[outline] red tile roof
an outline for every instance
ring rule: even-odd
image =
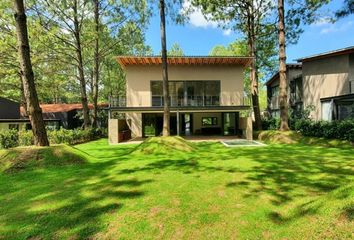
[[[82,104],[80,103],[75,103],[73,104],[41,104],[40,106],[42,110],[43,113],[66,112],[68,112],[74,110],[81,110],[82,108]],[[108,104],[104,103],[102,103],[97,105],[100,107],[108,107]],[[21,107],[21,115],[24,116],[25,114],[24,109],[25,108]],[[93,104],[89,104],[89,109],[93,109]]]

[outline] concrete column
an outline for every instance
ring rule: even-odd
[[[108,134],[109,144],[115,144],[119,143],[119,128],[118,119],[109,119],[108,122]]]
[[[247,117],[246,120],[247,121],[246,125],[245,136],[247,140],[253,140],[253,130],[252,119],[251,117]]]
[[[177,136],[180,136],[180,117],[179,110],[177,110]]]

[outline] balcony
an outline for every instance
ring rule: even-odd
[[[115,96],[117,97],[110,96],[109,99],[109,106],[112,107],[126,107],[126,97],[124,96]]]
[[[170,106],[175,107],[180,106],[184,107],[188,106],[193,107],[216,106],[220,106],[220,96],[190,96],[184,97],[170,96]],[[162,106],[164,105],[163,96],[159,95],[157,96],[152,96],[152,106]]]

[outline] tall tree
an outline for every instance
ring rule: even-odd
[[[94,58],[94,65],[92,87],[93,108],[93,112],[92,123],[93,127],[97,127],[97,122],[98,102],[98,89],[99,75],[100,59],[99,52],[100,48],[99,47],[99,39],[100,29],[99,31],[100,25],[100,18],[99,14],[100,4],[99,0],[94,0],[94,17],[95,37]]]
[[[159,2],[160,14],[160,27],[162,55],[162,67],[163,89],[164,108],[163,119],[163,136],[169,136],[170,134],[170,101],[169,97],[168,78],[168,74],[167,53],[166,44],[165,13],[165,4],[164,0],[160,0]]]
[[[278,19],[279,41],[279,88],[280,92],[279,96],[280,112],[280,131],[289,131],[288,120],[288,104],[287,91],[288,87],[286,73],[286,56],[285,33],[285,27],[284,20],[285,22],[284,9],[284,0],[278,0]]]
[[[272,16],[272,12],[274,8],[273,1],[271,0],[230,0],[226,1],[202,0],[193,0],[192,2],[194,6],[201,8],[202,12],[206,18],[218,22],[222,27],[234,30],[242,33],[246,37],[248,48],[248,55],[254,58],[250,67],[251,95],[254,115],[255,117],[255,129],[261,129],[261,120],[258,93],[259,95],[258,63],[257,65],[258,58],[259,42],[260,38],[271,37],[275,34],[273,27],[275,21],[268,16]]]
[[[83,50],[82,47],[81,38],[82,26],[83,22],[82,21],[83,16],[81,15],[80,17],[79,8],[79,2],[77,2],[81,0],[73,0],[73,3],[71,7],[72,8],[73,16],[73,23],[74,27],[72,28],[72,32],[74,36],[74,44],[76,52],[78,72],[78,77],[80,84],[81,101],[82,105],[83,116],[84,124],[84,128],[88,128],[90,125],[88,102],[86,90],[86,81],[84,71],[84,62],[82,54]],[[85,5],[85,2],[80,4]],[[83,11],[81,14],[85,14]]]
[[[36,145],[43,146],[49,146],[49,143],[42,114],[42,111],[39,105],[35,84],[34,79],[34,74],[32,68],[31,58],[30,53],[30,49],[28,37],[26,16],[25,11],[23,0],[14,0],[14,4],[16,28],[19,59],[21,72],[21,76],[23,83],[23,88],[30,120],[34,137],[34,141]]]

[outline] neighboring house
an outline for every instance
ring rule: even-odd
[[[82,126],[83,121],[81,121],[78,115],[78,112],[82,110],[82,104],[41,104],[40,106],[42,109],[42,113],[44,118],[53,119],[58,119],[61,121],[59,122],[60,126],[58,127],[62,127],[66,129],[74,129]]]
[[[80,113],[82,110],[82,104],[77,103],[69,104],[58,104],[41,104],[40,106],[42,110],[43,118],[48,120],[52,120],[52,122],[46,124],[57,129],[61,127],[68,129],[73,129],[81,127],[83,123],[83,119],[80,119]],[[100,109],[108,106],[108,104],[99,104]],[[89,110],[93,109],[93,105],[89,103]],[[25,115],[24,110],[22,107],[21,112],[24,117]],[[101,123],[102,126],[107,124]]]
[[[19,103],[11,100],[0,97],[0,130],[17,129],[17,130],[22,129],[31,129],[31,125],[29,120],[28,117],[24,117],[23,114],[24,110],[22,110]],[[59,120],[54,118],[45,118],[44,116],[44,120],[47,126],[54,126],[59,124]]]
[[[347,48],[333,51],[307,57],[297,60],[303,63],[303,101],[304,107],[311,105],[315,105],[315,111],[311,112],[311,117],[316,120],[331,120],[336,119],[340,120],[348,118],[354,118],[354,46]]]
[[[352,47],[346,48],[307,57],[296,60],[302,64],[302,78],[298,80],[298,83],[303,82],[299,85],[295,84],[298,88],[295,93],[299,92],[298,96],[302,96],[297,99],[295,95],[295,105],[304,109],[310,106],[314,106],[314,110],[310,113],[310,117],[315,120],[341,120],[349,118],[354,118],[354,46]],[[271,84],[268,84],[268,107],[271,114],[273,107],[271,96],[272,96],[272,91]],[[295,92],[292,89],[293,84],[289,84],[289,92]],[[291,95],[288,94],[290,98],[290,105],[294,104],[291,99]],[[290,66],[289,71],[292,71]]]
[[[171,115],[170,120],[171,135],[245,135],[247,124],[251,125],[248,117],[242,118],[241,111],[250,111],[250,106],[244,105],[244,71],[251,61],[251,57],[168,57],[168,69],[170,104]],[[124,115],[133,136],[138,137],[158,136],[162,134],[163,118],[163,101],[161,57],[147,57],[121,56],[116,59],[126,74],[126,96],[119,100],[111,101],[110,110],[111,116]]]
[[[83,122],[80,118],[80,112],[82,109],[82,104],[41,104],[40,106],[42,110],[43,118],[46,125],[49,129],[58,129],[62,127],[66,129],[72,129],[81,127]],[[30,120],[29,122],[28,116],[23,107],[20,107],[20,104],[14,101],[0,97],[0,129],[31,129]],[[106,119],[98,122],[99,126],[103,127],[107,127]],[[107,108],[108,104],[99,104],[99,109]],[[89,103],[89,109],[93,109],[93,105]]]
[[[289,88],[287,93],[289,106],[295,111],[302,108],[302,77],[301,64],[294,63],[296,64],[287,64],[287,70],[286,74]],[[273,117],[280,117],[279,94],[279,72],[271,77],[266,83],[267,89],[267,106],[269,114]]]

